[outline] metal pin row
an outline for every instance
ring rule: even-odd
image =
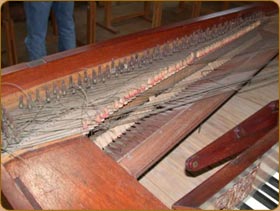
[[[65,81],[62,80],[60,87],[55,83],[54,83],[51,91],[48,87],[45,87],[45,102],[50,103],[52,99],[59,100],[67,94],[69,89],[71,94],[75,94],[78,86],[88,89],[99,82],[104,82],[114,76],[118,77],[121,73],[132,71],[137,68],[141,68],[156,61],[172,55],[172,54],[210,40],[211,39],[222,35],[228,31],[242,25],[246,25],[246,22],[251,22],[263,16],[260,12],[251,16],[244,18],[240,17],[233,20],[218,24],[204,30],[199,29],[188,36],[184,36],[180,38],[177,38],[172,41],[168,41],[162,45],[158,45],[141,53],[137,53],[118,61],[118,65],[113,58],[110,63],[105,66],[105,70],[102,70],[102,66],[100,65],[97,70],[93,69],[91,75],[91,77],[86,69],[83,74],[79,73],[76,85],[73,79],[73,76],[69,76],[68,82],[68,87],[66,87]],[[18,107],[31,109],[38,103],[42,101],[39,89],[36,89],[35,98],[33,102],[31,94],[28,94],[26,101],[26,106],[24,103],[23,96],[19,96],[19,102]]]

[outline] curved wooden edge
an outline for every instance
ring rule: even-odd
[[[27,200],[22,191],[18,188],[17,187],[14,181],[6,170],[4,166],[1,163],[1,190],[6,199],[7,199],[12,207],[16,207],[17,209],[28,210],[32,210],[34,209],[30,202]]]
[[[218,163],[229,157],[236,156],[249,147],[253,144],[260,138],[273,128],[278,124],[278,101],[272,101],[239,124],[227,132],[205,147],[188,158],[185,163],[185,169],[190,172],[195,172],[200,171],[210,166]]]
[[[256,143],[246,150],[217,172],[194,189],[189,193],[184,196],[176,202],[174,203],[172,207],[193,207],[197,208],[209,199],[226,185],[237,176],[257,160],[261,156],[267,151],[274,145],[278,142],[279,132],[278,124],[264,136],[257,141]]]

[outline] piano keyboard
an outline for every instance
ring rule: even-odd
[[[269,178],[267,182],[260,187],[252,196],[248,196],[244,201],[238,208],[238,209],[243,210],[270,210],[274,209],[278,206],[279,200],[279,174],[280,173],[276,172]]]

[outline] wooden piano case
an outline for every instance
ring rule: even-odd
[[[2,175],[2,193],[14,209],[156,209],[156,210],[168,208],[154,196],[135,179],[141,175],[178,143],[182,138],[193,130],[225,101],[231,97],[236,91],[232,90],[202,101],[208,105],[208,110],[203,110],[200,101],[185,113],[197,112],[196,119],[184,118],[187,127],[166,146],[161,149],[151,148],[149,156],[145,156],[145,149],[139,148],[124,158],[122,163],[118,163],[100,149],[85,136],[79,133],[45,143],[25,149],[20,149],[11,153],[3,153],[1,169]],[[86,70],[94,70],[99,65],[105,67],[114,59],[115,61],[144,50],[192,33],[196,30],[202,30],[235,18],[249,15],[261,11],[268,15],[275,11],[275,4],[254,4],[190,20],[176,25],[158,28],[122,37],[58,54],[45,57],[41,62],[43,64],[27,63],[21,64],[2,70],[2,105],[9,110],[18,106],[18,100],[21,94],[18,87],[31,93],[34,98],[36,88],[42,93],[44,87],[66,78],[71,75],[78,84],[80,75]],[[275,55],[278,49],[263,49],[264,51],[257,55],[258,61],[251,68],[259,69]],[[170,131],[166,129],[166,133],[162,133],[162,138],[171,136]],[[237,67],[228,65],[228,68]],[[18,86],[9,86],[14,83]],[[170,122],[170,125],[179,126]],[[161,143],[159,138],[156,142]],[[134,158],[133,163],[130,158]],[[152,147],[153,143],[150,137]]]

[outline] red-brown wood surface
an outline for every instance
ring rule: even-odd
[[[96,146],[85,137],[81,137],[67,141],[58,143],[21,155],[21,159],[15,159],[5,164],[4,167],[11,176],[20,190],[24,192],[25,196],[34,208],[51,209],[140,209],[144,210],[149,209],[168,209],[164,205],[123,169],[107,156]],[[16,192],[7,192],[7,184],[16,185],[10,182],[6,183],[2,176],[2,184],[3,192],[10,202],[16,202],[12,204],[15,209],[30,209],[19,200],[15,201],[21,196]]]
[[[278,101],[273,101],[235,127],[217,139],[213,142],[196,153],[186,160],[186,171],[199,171],[207,167],[223,160],[232,156],[236,155],[252,145],[260,138],[273,128],[278,124]]]
[[[118,161],[131,175],[138,177],[154,164],[178,143],[188,134],[197,127],[221,105],[235,93],[235,91],[229,91],[224,93],[195,103],[188,109],[183,109],[179,114],[172,118],[143,141],[139,145],[129,152]],[[276,55],[279,49],[275,49],[263,49],[263,51],[258,52],[253,56],[244,52],[243,56],[234,58],[220,68],[225,72],[240,68],[238,69],[242,70],[246,69],[252,71],[250,75],[252,76],[256,73]],[[247,52],[255,52],[257,45],[245,50]],[[264,48],[266,47],[265,43],[262,43]],[[203,83],[202,79],[197,83]],[[217,72],[213,72],[213,75],[218,74]],[[205,80],[207,81],[207,76]]]
[[[9,197],[9,205],[13,207],[17,207],[19,209],[28,210],[33,209],[32,205],[30,203],[25,197],[23,193],[17,188],[13,180],[9,174],[3,166],[2,164],[1,166],[1,191],[4,195],[5,196],[17,196],[15,197]]]
[[[221,12],[198,18],[193,19],[182,23],[143,32],[118,38],[66,52],[46,57],[44,59],[47,63],[34,67],[28,67],[28,65],[21,65],[17,67],[13,67],[2,70],[2,82],[14,83],[23,88],[26,89],[45,83],[81,70],[81,68],[89,67],[109,61],[113,58],[119,58],[154,46],[158,44],[162,44],[168,40],[185,35],[189,34],[197,29],[203,29],[236,17],[251,13],[258,10],[270,11],[275,5],[268,3],[263,4],[254,4]],[[2,86],[2,97],[18,91],[17,89],[10,86]],[[19,70],[14,72],[17,68]]]
[[[174,209],[180,209],[183,207],[191,207],[195,208],[198,207],[205,202],[212,196],[216,193],[242,172],[248,167],[256,160],[267,151],[275,144],[278,142],[279,134],[278,136],[279,130],[277,126],[270,130],[267,134],[261,138],[253,145],[242,153],[228,164],[198,186],[189,193],[176,202],[173,206]]]
[[[135,177],[138,177],[146,171],[150,167],[160,158],[176,145],[187,134],[193,130],[228,98],[234,93],[230,92],[228,93],[222,94],[211,98],[199,101],[189,108],[183,109],[175,116],[171,119],[159,129],[157,130],[137,147],[122,158],[119,162],[129,173]]]

